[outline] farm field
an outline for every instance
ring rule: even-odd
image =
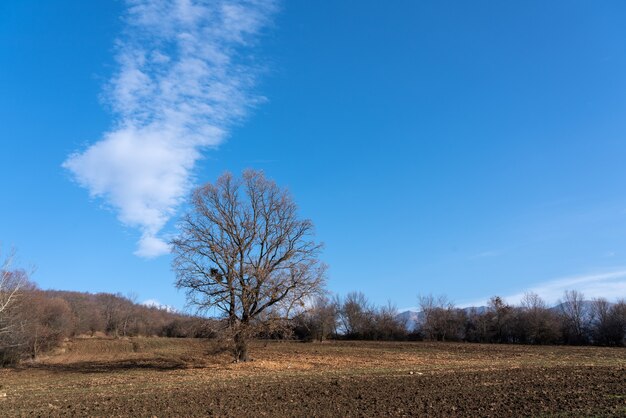
[[[14,369],[0,369],[0,416],[387,416],[626,416],[626,348],[546,347],[413,342],[409,343],[343,342],[313,343],[281,342],[256,342],[252,347],[253,362],[233,364],[228,353],[216,351],[214,343],[200,340],[152,338],[110,339],[87,338],[68,341],[61,352]]]

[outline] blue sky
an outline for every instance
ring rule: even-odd
[[[172,235],[188,188],[215,179],[223,172],[255,167],[291,190],[304,216],[315,221],[318,240],[325,242],[324,261],[330,266],[328,289],[339,294],[361,289],[374,303],[395,302],[399,308],[414,306],[418,294],[445,294],[459,304],[480,304],[496,293],[515,302],[524,291],[534,290],[555,302],[566,288],[576,288],[589,296],[626,297],[626,62],[626,5],[622,2],[460,2],[368,1],[210,2],[143,0],[103,2],[26,0],[0,3],[0,176],[3,184],[0,235],[4,252],[15,245],[23,265],[37,265],[34,280],[43,288],[133,293],[181,308],[185,297],[173,287],[174,276],[162,242]]]

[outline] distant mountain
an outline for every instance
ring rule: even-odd
[[[406,325],[408,330],[414,330],[415,328],[423,323],[425,319],[425,315],[423,311],[416,311],[408,310],[400,313],[395,317],[402,321],[406,321]],[[457,308],[468,314],[472,313],[481,315],[485,313],[489,308],[486,306],[478,306],[480,307],[475,307]]]
[[[581,302],[581,307],[583,318],[588,319],[592,317],[593,307],[593,301],[586,300]],[[558,304],[553,307],[549,308],[551,310],[555,312],[563,312],[563,309],[566,303],[564,302],[559,304]],[[609,307],[615,304],[608,302]]]
[[[486,306],[481,306],[477,307],[472,307],[460,308],[467,314],[473,313],[481,315],[487,312],[489,308]]]
[[[418,324],[424,323],[424,313],[420,311],[420,312],[415,311],[407,310],[396,315],[396,318],[401,321],[406,323],[407,330],[414,330]]]
[[[425,316],[423,311],[413,311],[409,310],[407,311],[401,312],[395,317],[406,323],[407,330],[413,331],[415,328],[424,323]],[[472,306],[468,308],[458,308],[467,314],[474,313],[480,315],[484,314],[489,309],[485,306]]]

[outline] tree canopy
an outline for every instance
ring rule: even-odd
[[[279,187],[260,171],[247,170],[239,180],[229,173],[222,175],[214,184],[208,183],[193,191],[190,210],[180,222],[180,235],[171,242],[174,254],[173,267],[176,273],[176,286],[186,290],[188,303],[202,309],[215,309],[228,319],[229,328],[233,335],[235,356],[238,361],[247,361],[247,340],[255,326],[290,317],[313,296],[321,291],[325,282],[325,266],[318,258],[322,246],[312,239],[314,226],[310,220],[299,218],[296,204],[287,190]]]

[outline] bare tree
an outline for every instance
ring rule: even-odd
[[[4,259],[0,256],[1,261],[0,264],[0,366],[5,363],[15,361],[19,356],[19,348],[25,344],[23,340],[22,326],[24,322],[21,316],[20,303],[22,290],[29,285],[28,278],[28,274],[23,270],[14,268],[15,251],[11,251]]]
[[[8,256],[6,256],[0,265],[0,316],[4,312],[8,311],[12,302],[14,302],[17,297],[20,290],[27,282],[27,274],[22,270],[12,270],[12,266],[15,255],[13,250]],[[0,252],[0,259],[2,255]]]
[[[329,335],[336,334],[338,309],[337,305],[332,302],[327,296],[321,295],[315,299],[311,312],[311,320],[313,337],[321,342],[329,336]]]
[[[456,310],[453,302],[449,301],[447,297],[443,295],[436,297],[431,294],[424,296],[418,296],[418,302],[423,315],[423,319],[420,330],[426,339],[442,341],[459,339],[462,326],[462,319],[459,314],[458,310]]]
[[[374,308],[370,303],[365,295],[361,292],[350,292],[345,297],[342,303],[339,304],[340,308],[339,314],[340,318],[341,326],[343,332],[347,338],[360,339],[368,337],[368,333],[372,330],[374,318]]]
[[[186,290],[188,303],[201,309],[215,309],[227,318],[228,326],[233,338],[235,359],[242,362],[248,359],[248,341],[257,323],[284,320],[293,314],[294,308],[321,290],[325,281],[325,266],[317,259],[322,246],[312,240],[313,226],[312,221],[298,219],[297,207],[289,193],[264,176],[262,172],[249,170],[244,172],[242,179],[236,179],[229,173],[224,174],[213,184],[208,183],[192,192],[191,211],[180,222],[180,235],[171,242],[174,255],[173,268],[176,274],[176,286]]]
[[[25,319],[23,328],[25,333],[24,340],[27,341],[27,345],[24,349],[24,354],[28,354],[30,357],[35,358],[41,353],[49,350],[57,346],[61,343],[62,339],[70,335],[73,325],[74,320],[71,309],[68,302],[60,298],[51,297],[47,297],[44,292],[33,290],[25,294],[25,302],[21,308],[23,312],[21,316]]]
[[[492,342],[505,343],[513,342],[512,334],[514,318],[514,310],[512,306],[506,303],[504,299],[499,296],[493,296],[488,303],[488,317],[490,321],[490,338]]]
[[[595,298],[591,300],[591,318],[592,334],[594,343],[606,345],[608,344],[608,336],[610,332],[611,324],[611,305],[606,298]]]
[[[611,325],[609,330],[607,339],[609,344],[622,346],[626,345],[626,299],[620,299],[611,307],[610,316],[610,321]]]
[[[423,295],[418,296],[418,301],[423,317],[420,329],[425,338],[429,340],[433,340],[436,339],[438,316],[438,311],[445,308],[447,304],[447,299],[444,295],[437,298],[431,294],[423,296]]]
[[[399,318],[397,306],[390,301],[388,303],[378,308],[375,313],[375,318],[376,338],[384,340],[394,340],[406,338],[407,332],[407,321]]]
[[[136,307],[138,296],[135,292],[130,292],[124,299],[129,302],[123,305],[121,323],[121,331],[123,336],[127,336],[131,329],[131,324],[137,320],[136,310],[137,311]]]
[[[558,322],[556,316],[548,307],[545,301],[537,294],[533,292],[529,292],[524,294],[518,314],[516,327],[519,339],[519,342],[523,342],[533,344],[555,343],[559,337]]]
[[[105,327],[105,332],[116,337],[119,337],[122,331],[123,321],[127,308],[125,300],[121,294],[102,293],[98,295],[98,298],[102,307],[102,311]]]
[[[603,345],[623,345],[626,334],[626,301],[620,300],[613,304],[609,302],[604,298],[596,298],[591,301],[591,334],[593,338],[593,343]]]
[[[329,337],[337,334],[337,324],[340,307],[335,300],[325,295],[321,295],[313,299],[312,303],[295,318],[294,324],[294,333],[298,338],[309,341],[316,340],[321,342]]]
[[[12,306],[18,298],[20,290],[25,286],[28,280],[25,270],[13,270],[13,263],[15,256],[15,252],[11,251],[0,264],[0,334],[8,332],[10,326],[6,320]]]
[[[549,308],[546,303],[537,293],[533,292],[526,292],[523,296],[520,303],[522,309],[532,312],[539,311]]]
[[[564,297],[560,304],[565,340],[570,343],[577,344],[584,344],[587,340],[587,329],[589,324],[589,318],[585,310],[584,296],[581,292],[574,290],[565,290]]]

